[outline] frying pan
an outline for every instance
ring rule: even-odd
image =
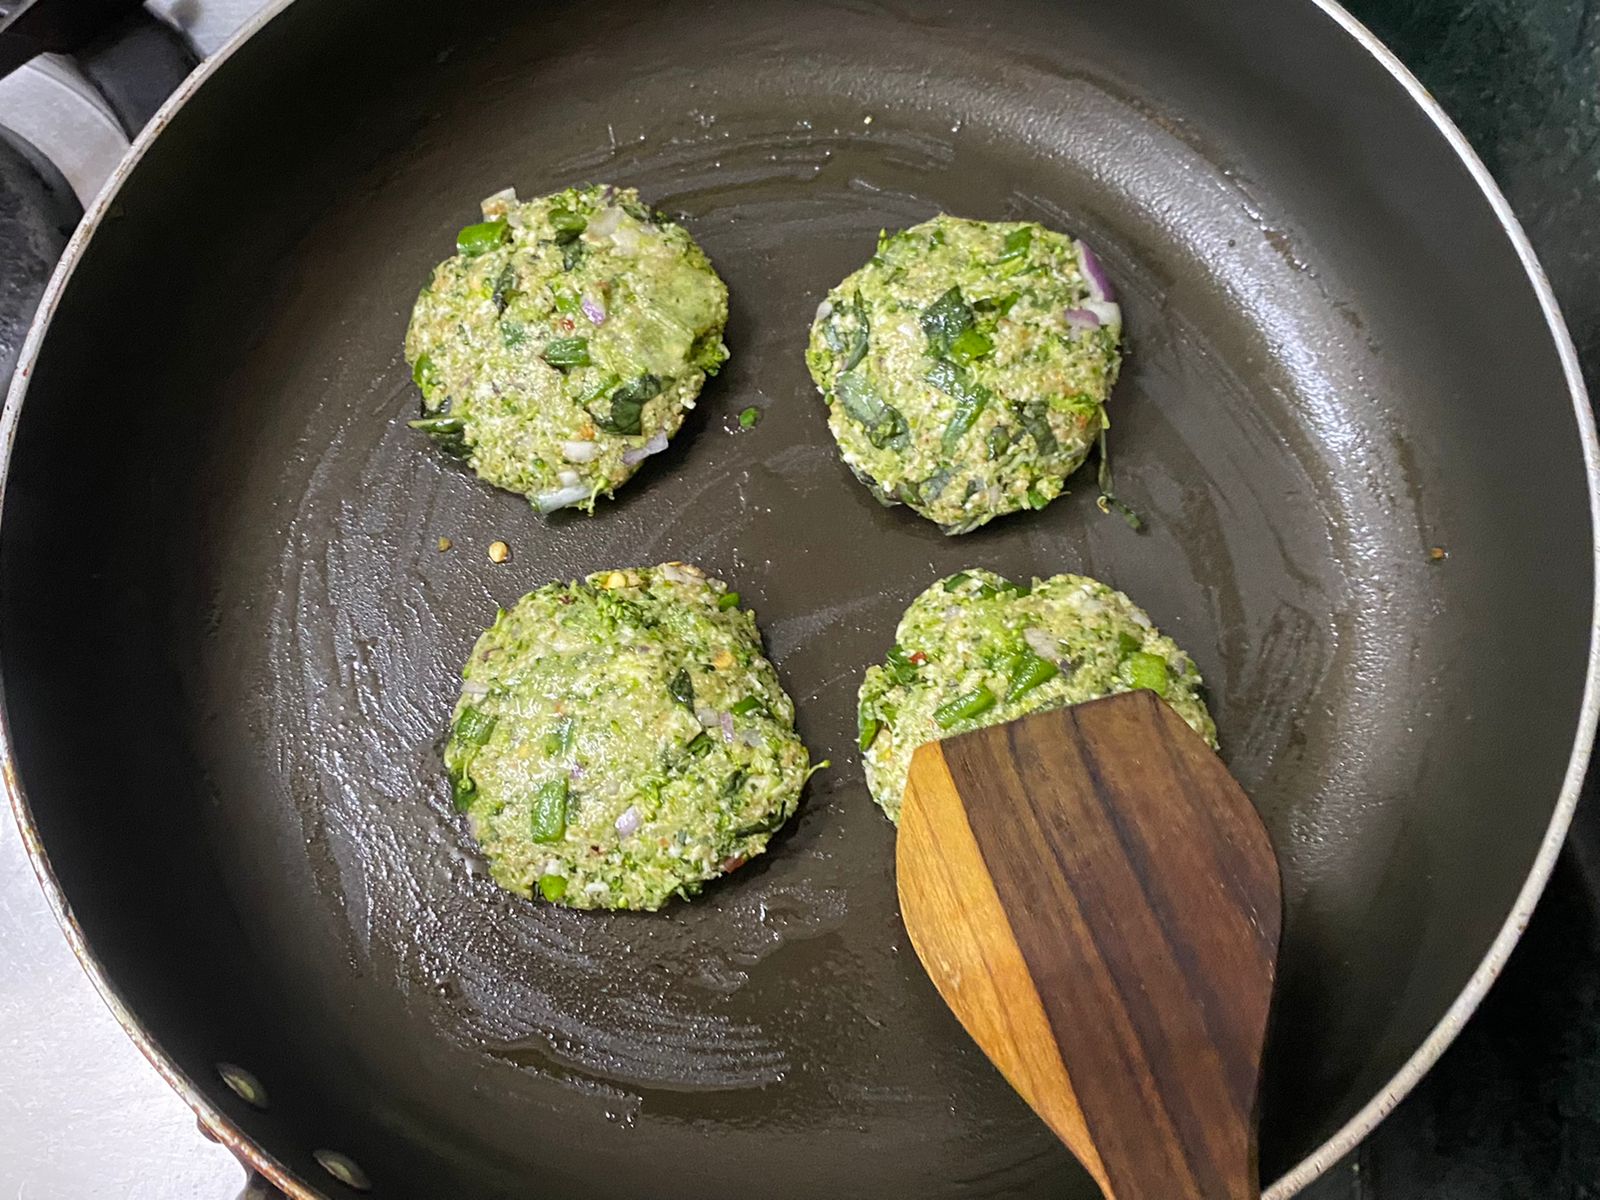
[[[405,1197],[1091,1197],[1092,1186],[963,1036],[910,954],[893,902],[892,830],[868,799],[854,749],[854,690],[911,597],[941,574],[976,564],[1013,576],[1085,571],[1127,590],[1193,653],[1207,677],[1226,759],[1266,817],[1283,860],[1288,916],[1262,1106],[1262,1169],[1275,1199],[1299,1190],[1383,1117],[1448,1043],[1497,973],[1541,889],[1567,825],[1594,731],[1594,432],[1569,341],[1532,252],[1479,163],[1417,84],[1339,8],[1310,0],[961,5],[864,1],[511,5],[302,1],[257,24],[161,111],[71,246],[29,340],[4,418],[9,457],[0,520],[0,635],[7,790],[68,935],[128,1031],[217,1133],[289,1195]],[[582,915],[509,897],[490,884],[446,797],[436,747],[466,649],[496,608],[550,578],[673,558],[720,572],[754,605],[812,751],[833,760],[770,853],[696,900],[655,915]],[[683,435],[594,517],[549,520],[445,463],[403,425],[417,404],[399,349],[412,297],[480,197],[512,184],[527,196],[584,178],[630,184],[688,224],[732,287],[731,361]],[[1040,220],[1092,240],[1124,295],[1130,357],[1112,403],[1119,493],[1148,519],[1142,535],[1100,514],[1084,477],[1064,501],[956,540],[872,500],[837,459],[800,355],[814,304],[891,229],[938,212]],[[741,432],[733,415],[752,403],[765,419]]]

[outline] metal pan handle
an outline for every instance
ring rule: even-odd
[[[237,1200],[286,1200],[284,1194],[265,1177],[252,1171],[249,1176],[242,1191],[238,1195]]]
[[[6,75],[41,53],[75,53],[140,6],[140,0],[25,0],[14,6],[0,22],[0,76]]]
[[[25,0],[9,7],[0,24],[0,78],[10,74],[41,53],[71,55],[84,77],[94,86],[130,138],[135,135],[198,62],[197,55],[179,32],[145,10],[139,0]]]
[[[242,1190],[238,1194],[235,1200],[287,1200],[286,1194],[267,1178],[254,1169],[251,1164],[242,1157],[229,1139],[225,1139],[207,1125],[204,1119],[197,1116],[196,1123],[199,1134],[210,1142],[221,1144],[231,1149],[247,1176]]]

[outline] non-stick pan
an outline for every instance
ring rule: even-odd
[[[49,293],[7,406],[0,592],[8,789],[69,935],[130,1032],[213,1126],[289,1193],[339,1196],[365,1181],[374,1197],[1090,1197],[1092,1186],[964,1036],[916,965],[895,912],[891,828],[868,799],[854,748],[854,691],[911,597],[944,573],[977,564],[1018,577],[1078,570],[1122,587],[1193,653],[1207,677],[1226,759],[1266,817],[1283,860],[1288,920],[1263,1102],[1263,1174],[1285,1198],[1359,1140],[1440,1053],[1496,974],[1543,883],[1570,815],[1594,727],[1594,434],[1569,341],[1526,242],[1478,162],[1416,83],[1339,9],[1314,0],[1120,0],[1116,3],[458,3],[300,0],[213,62],[159,115],[77,238]],[[670,559],[694,560],[729,579],[756,609],[810,748],[832,761],[769,854],[693,902],[653,915],[578,914],[508,896],[490,883],[446,797],[437,747],[466,649],[497,608],[551,578]],[[680,439],[592,518],[535,514],[448,464],[404,424],[418,403],[399,350],[412,298],[481,197],[512,184],[526,196],[584,179],[633,185],[692,229],[732,287],[731,360]],[[939,212],[1040,220],[1093,240],[1124,297],[1130,355],[1111,404],[1118,492],[1148,520],[1142,534],[1099,512],[1087,472],[1064,501],[957,539],[873,500],[838,461],[801,355],[822,292],[871,253],[877,233]],[[753,403],[765,419],[743,432],[733,415]]]

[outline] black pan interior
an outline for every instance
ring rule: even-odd
[[[352,1154],[383,1198],[603,1193],[612,1197],[1092,1196],[1091,1186],[964,1038],[920,973],[895,914],[891,829],[868,800],[854,752],[854,690],[911,597],[942,573],[977,564],[1013,574],[1087,571],[1128,591],[1194,654],[1208,678],[1227,760],[1266,816],[1283,859],[1288,921],[1263,1106],[1263,1177],[1296,1164],[1383,1089],[1464,986],[1510,908],[1549,823],[1577,722],[1589,633],[1590,531],[1580,442],[1558,355],[1521,264],[1466,170],[1390,76],[1313,3],[1128,0],[1115,4],[775,3],[344,5],[301,0],[244,47],[173,121],[121,191],[62,301],[18,423],[0,542],[0,642],[16,770],[68,901],[124,1001],[187,1077],[278,1160],[318,1185],[313,1148]],[[466,648],[497,607],[550,578],[677,557],[715,569],[754,603],[814,755],[834,760],[770,855],[701,899],[655,916],[579,916],[502,895],[484,877],[439,785],[436,741]],[[730,363],[682,438],[597,516],[548,522],[441,461],[401,424],[417,403],[398,349],[413,295],[482,196],[511,184],[526,196],[586,178],[633,185],[687,223],[731,285]],[[1112,405],[1119,491],[1149,519],[1143,535],[1097,512],[1088,471],[1060,504],[955,541],[870,499],[837,460],[800,354],[823,290],[871,253],[876,233],[941,211],[1044,221],[1094,240],[1125,296],[1130,357]],[[269,1111],[251,1111],[216,1083],[216,1061],[245,1065],[270,1091]],[[765,419],[740,433],[733,415],[752,403]],[[502,567],[483,552],[498,537],[514,548]]]

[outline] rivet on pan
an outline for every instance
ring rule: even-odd
[[[269,1105],[266,1089],[252,1073],[232,1063],[221,1062],[216,1065],[217,1073],[224,1083],[240,1098],[253,1107],[265,1111]]]
[[[317,1149],[312,1152],[315,1159],[329,1175],[352,1190],[363,1192],[369,1191],[371,1186],[367,1176],[355,1161],[341,1152],[325,1149]]]

